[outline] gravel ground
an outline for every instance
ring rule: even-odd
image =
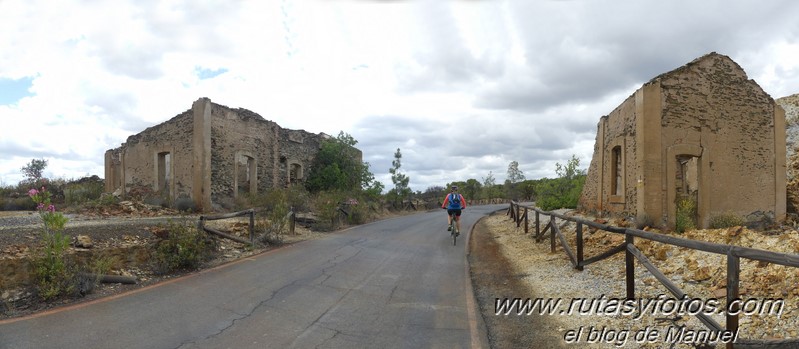
[[[496,297],[560,299],[563,303],[559,310],[567,309],[569,303],[584,299],[575,309],[585,309],[567,314],[558,312],[554,315],[518,315],[518,307],[504,315],[483,311],[489,325],[493,320],[501,325],[511,322],[508,318],[523,317],[531,324],[542,319],[555,333],[549,333],[545,338],[558,338],[559,343],[537,342],[532,347],[544,343],[553,347],[571,342],[569,347],[592,348],[697,348],[725,347],[721,345],[706,346],[666,343],[665,336],[676,333],[682,325],[688,330],[701,331],[707,329],[694,316],[680,316],[664,311],[658,314],[645,313],[639,318],[636,314],[608,311],[611,299],[624,300],[625,294],[624,253],[588,266],[582,271],[575,270],[560,245],[555,252],[551,254],[549,240],[537,244],[503,213],[485,218],[487,239],[493,240],[509,263],[507,274],[510,281],[518,282],[521,286],[510,293],[498,293]],[[741,317],[738,339],[796,339],[799,326],[799,269],[748,262],[743,262],[741,276],[742,298],[784,298],[785,304],[781,316],[772,315]],[[718,297],[724,307],[723,297],[713,293],[724,287],[720,280],[725,280],[725,266],[723,257],[664,245],[637,241],[636,245],[673,281],[690,296],[705,300]],[[787,252],[795,250],[795,241],[799,241],[799,232],[789,231],[773,235],[738,228],[727,231],[700,231],[683,235],[687,238],[713,240],[730,240],[729,232],[738,232],[733,242],[758,248]],[[636,262],[636,297],[641,300],[656,299],[661,295],[672,298],[670,293],[640,264]],[[594,255],[624,241],[621,235],[599,231],[586,234],[586,258]],[[574,250],[574,227],[565,226],[562,230]],[[712,317],[724,327],[725,321],[721,314]],[[609,314],[597,314],[597,309],[605,309]],[[547,329],[540,327],[527,327],[531,331]],[[598,334],[604,334],[603,338],[591,338]],[[636,334],[653,336],[636,338]],[[499,344],[495,347],[512,347]],[[487,307],[493,310],[493,303]]]

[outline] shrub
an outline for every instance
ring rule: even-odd
[[[75,278],[76,272],[74,266],[68,259],[67,253],[70,241],[70,237],[63,232],[68,219],[61,213],[56,211],[55,205],[51,203],[51,193],[42,186],[42,190],[30,189],[28,193],[31,201],[36,203],[36,207],[43,222],[42,246],[34,256],[32,261],[38,294],[42,299],[49,300],[70,293],[75,289]]]
[[[182,269],[190,270],[198,268],[201,264],[212,256],[216,248],[215,241],[206,233],[198,230],[194,225],[184,224],[169,221],[166,228],[168,233],[167,238],[159,241],[156,243],[153,257],[154,269],[158,272],[164,273]]]
[[[737,226],[742,226],[746,223],[745,219],[731,212],[727,212],[717,216],[711,217],[709,224],[710,224],[710,228],[716,229],[732,227]]]
[[[342,214],[339,210],[340,206],[340,202],[342,202],[346,196],[344,193],[337,191],[324,191],[319,193],[314,201],[314,210],[320,219],[318,223],[321,229],[335,229],[341,218]]]
[[[563,208],[576,208],[578,203],[585,179],[584,174],[573,178],[567,178],[563,177],[552,179],[545,179],[540,180],[536,188],[537,196],[536,201],[536,205],[542,209],[548,211]]]
[[[148,197],[144,197],[142,201],[146,204],[148,205],[162,207],[166,207],[167,203],[162,197],[158,196],[146,196]]]
[[[174,204],[174,208],[181,212],[194,212],[198,209],[196,203],[192,198],[186,197],[180,197],[175,200]]]
[[[90,202],[101,197],[104,189],[104,185],[102,181],[93,180],[89,179],[89,180],[84,179],[73,183],[67,184],[64,187],[64,192],[65,204],[70,205],[78,205]]]
[[[8,198],[0,198],[0,207],[2,207],[2,210],[13,211],[26,211],[35,210],[38,205],[29,198],[30,197],[24,196],[26,197]]]
[[[283,238],[286,231],[287,223],[285,216],[274,220],[270,219],[260,219],[256,220],[254,229],[260,233],[257,240],[264,245],[281,245],[283,242]]]
[[[686,198],[678,199],[677,203],[675,225],[675,229],[678,233],[682,233],[688,230],[695,229],[696,225],[695,219],[696,213],[696,202],[692,199]]]
[[[116,258],[101,256],[102,257],[92,260],[90,264],[83,266],[84,272],[78,272],[76,276],[75,291],[82,295],[86,295],[92,292],[99,283],[102,276],[109,273],[113,266],[119,262]]]
[[[37,288],[39,296],[45,300],[49,300],[63,295],[72,293],[75,288],[74,284],[76,273],[74,266],[67,259],[66,253],[69,247],[70,238],[61,231],[56,231],[51,234],[44,234],[42,246],[32,261]]]
[[[642,229],[646,227],[654,227],[654,219],[646,213],[641,213],[643,214],[639,214],[636,218],[636,225],[635,225],[637,229]]]

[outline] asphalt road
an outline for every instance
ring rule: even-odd
[[[30,317],[0,322],[0,348],[418,348],[488,348],[486,330],[472,291],[466,256],[468,233],[479,216],[507,207],[503,205],[469,207],[464,213],[461,236],[454,247],[446,229],[445,211],[439,210],[380,221],[331,234],[323,239],[307,241],[186,277],[113,298]]]

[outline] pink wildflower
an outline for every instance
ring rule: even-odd
[[[34,188],[33,188],[28,191],[28,195],[32,197],[40,193],[39,192],[39,191]]]
[[[43,210],[44,208],[44,203],[38,203],[37,208],[37,210]]]
[[[51,203],[48,207],[48,211],[51,212],[55,212],[55,210],[56,210],[54,205],[52,204]]]

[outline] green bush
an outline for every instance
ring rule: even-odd
[[[79,205],[87,203],[100,198],[104,189],[104,185],[102,181],[86,181],[82,182],[78,182],[66,184],[64,187],[64,196],[66,205]]]
[[[8,211],[30,211],[36,209],[37,204],[28,197],[24,196],[25,197],[10,198],[0,197],[0,209]]]
[[[191,270],[198,268],[200,265],[211,257],[216,249],[216,243],[209,235],[204,232],[198,230],[195,226],[185,223],[169,222],[166,227],[168,234],[166,239],[161,240],[156,243],[153,257],[154,269],[158,272],[164,273],[180,269]]]
[[[675,222],[675,229],[678,233],[682,233],[688,230],[696,229],[696,224],[695,220],[697,205],[696,207],[696,202],[692,199],[684,198],[677,201],[676,217]]]
[[[535,190],[537,194],[535,205],[547,211],[564,208],[576,208],[581,194],[585,179],[585,175],[580,175],[573,178],[567,178],[563,177],[552,179],[545,178],[540,180]]]
[[[42,299],[47,300],[53,299],[63,295],[70,294],[75,290],[75,281],[76,271],[73,264],[68,260],[66,255],[70,242],[70,237],[66,235],[60,230],[56,230],[51,233],[47,233],[43,234],[43,243],[41,248],[35,256],[32,262],[38,294]]]
[[[746,223],[745,219],[731,212],[727,212],[717,216],[711,217],[709,224],[710,224],[710,228],[715,229],[725,228],[737,226],[742,226]]]
[[[339,209],[340,207],[340,203],[344,200],[346,196],[343,192],[337,191],[323,191],[318,193],[313,203],[314,207],[314,211],[318,216],[320,220],[318,223],[320,229],[335,229],[340,222],[342,214]]]
[[[77,273],[75,291],[81,295],[86,295],[92,292],[99,283],[102,276],[107,274],[111,271],[112,267],[118,263],[118,259],[105,256],[101,256],[92,260],[81,267],[83,271]]]

